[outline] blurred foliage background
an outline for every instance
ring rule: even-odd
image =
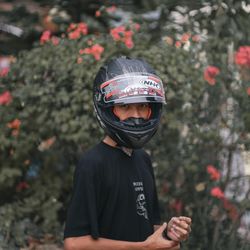
[[[104,137],[94,116],[92,101],[92,81],[99,67],[109,58],[124,55],[143,58],[151,64],[164,81],[168,100],[158,133],[145,148],[152,156],[157,181],[163,222],[176,215],[191,215],[193,222],[192,233],[188,241],[182,245],[182,249],[204,250],[226,249],[231,250],[249,249],[250,207],[249,195],[250,191],[250,35],[248,28],[250,21],[250,1],[222,0],[201,1],[143,0],[120,0],[92,1],[88,0],[20,1],[10,0],[0,2],[0,208],[0,249],[41,249],[47,245],[61,249],[66,211],[70,199],[74,167],[80,155]]]

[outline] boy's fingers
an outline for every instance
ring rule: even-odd
[[[183,216],[180,216],[179,219],[184,221],[189,224],[191,224],[192,221],[191,218]]]
[[[189,226],[190,226],[186,221],[178,219],[174,219],[168,224],[169,228],[173,227],[175,225],[180,227],[186,230],[188,230]]]
[[[158,229],[156,232],[158,232],[158,234],[162,234],[166,228],[167,227],[167,223],[165,221]]]
[[[189,230],[190,226],[189,224],[185,222],[181,222],[178,226],[186,230]]]
[[[174,224],[178,224],[182,221],[177,217],[172,217],[168,224],[168,227],[172,227]]]
[[[172,232],[175,232],[179,235],[187,236],[188,235],[188,231],[180,227],[176,226],[174,226],[172,230],[174,231]]]
[[[177,241],[179,241],[180,236],[177,232],[172,229],[173,230],[170,230],[168,234],[171,239]]]

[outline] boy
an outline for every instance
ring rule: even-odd
[[[103,141],[84,154],[75,172],[74,187],[73,194],[67,217],[65,232],[65,249],[90,249],[112,250],[127,249],[179,249],[179,242],[187,238],[191,230],[191,219],[186,217],[172,218],[168,224],[164,223],[160,226],[160,218],[154,176],[150,157],[141,149],[151,138],[156,132],[161,116],[162,106],[165,102],[164,90],[160,78],[156,76],[154,70],[146,63],[140,60],[121,57],[111,61],[100,69],[94,81],[94,91],[93,95],[96,114],[100,124],[107,134]]]

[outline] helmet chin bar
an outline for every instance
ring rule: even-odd
[[[123,146],[127,148],[136,149],[142,148],[152,137],[156,132],[157,130],[157,128],[152,128],[147,134],[143,133],[135,132],[131,132],[115,131],[117,132],[107,131],[106,129],[107,134],[119,145],[117,146]]]

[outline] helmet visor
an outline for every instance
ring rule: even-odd
[[[162,82],[160,78],[154,75],[150,75],[136,74],[127,74],[118,76],[101,84],[100,88],[104,100],[103,101],[107,104],[122,104],[137,103],[150,102],[165,103],[165,95],[163,86]]]

